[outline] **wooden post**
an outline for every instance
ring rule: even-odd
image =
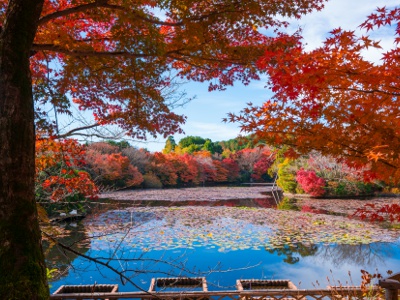
[[[379,286],[382,286],[380,287],[385,288],[385,296],[386,300],[398,300],[398,291],[400,288],[400,282],[396,280],[390,279],[382,279],[384,280],[379,280]]]

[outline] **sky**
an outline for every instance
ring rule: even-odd
[[[213,141],[227,140],[236,137],[240,132],[239,124],[223,123],[222,119],[230,112],[237,113],[242,109],[246,107],[246,103],[261,104],[271,97],[271,93],[265,86],[267,81],[265,77],[258,81],[253,82],[246,86],[238,83],[224,91],[208,92],[208,83],[187,83],[181,88],[186,91],[189,97],[197,97],[182,107],[176,108],[174,112],[187,116],[187,121],[182,127],[185,133],[174,135],[176,143],[186,135],[198,136],[209,138]],[[331,30],[340,27],[346,30],[355,30],[361,32],[358,26],[365,21],[366,17],[373,12],[376,8],[385,6],[389,8],[398,5],[398,0],[332,0],[327,2],[323,10],[305,16],[298,20],[288,20],[292,23],[287,30],[292,33],[299,28],[302,29],[304,40],[307,45],[305,49],[310,50],[320,46]],[[150,151],[161,151],[165,144],[165,139],[159,138],[155,140],[151,138],[145,142],[130,141],[131,145],[141,148],[146,148]],[[381,46],[387,49],[394,48],[392,29],[385,28],[370,35],[381,40]],[[364,55],[371,61],[379,62],[380,52],[376,50],[370,50]]]

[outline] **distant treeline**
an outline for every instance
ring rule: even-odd
[[[274,161],[274,156],[269,147],[254,147],[251,142],[244,143],[236,139],[219,142],[213,142],[209,139],[198,137],[188,136],[176,143],[173,138],[169,137],[162,152],[151,153],[145,149],[132,147],[128,142],[105,141],[82,145],[72,140],[59,142],[43,140],[37,143],[37,198],[44,200],[49,198],[55,200],[93,195],[100,191],[128,188],[148,188],[183,187],[207,184],[239,183],[253,181],[270,181],[267,171]]]

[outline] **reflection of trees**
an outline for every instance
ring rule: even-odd
[[[316,254],[318,250],[318,245],[312,244],[314,245],[306,245],[301,243],[297,243],[295,244],[290,244],[292,245],[286,244],[282,246],[284,247],[272,249],[265,249],[271,254],[276,254],[279,256],[283,255],[285,257],[283,261],[289,264],[294,264],[300,261],[301,256],[302,257],[312,256]],[[297,254],[300,255],[298,258]]]
[[[384,262],[385,258],[391,255],[389,248],[386,243],[375,243],[371,244],[349,245],[342,244],[333,246],[324,246],[319,249],[318,256],[320,257],[325,261],[331,261],[334,266],[338,266],[342,265],[346,263],[351,265],[360,266],[378,265]]]
[[[294,264],[300,261],[300,257],[314,256],[323,263],[330,262],[337,267],[346,264],[357,266],[373,266],[380,265],[384,262],[386,257],[390,257],[392,253],[387,244],[380,243],[353,245],[340,244],[336,245],[323,245],[313,244],[313,245],[298,243],[295,244],[282,242],[283,245],[278,248],[272,249],[266,249],[269,253],[278,255],[279,256],[285,256],[283,261],[289,264]]]
[[[279,203],[277,207],[277,209],[282,210],[291,210],[298,211],[299,209],[297,205],[297,200],[294,198],[284,197]]]
[[[52,269],[58,269],[54,279],[58,279],[67,275],[72,262],[74,260],[78,257],[78,255],[70,252],[65,252],[58,246],[45,240],[43,243],[43,246],[46,259],[47,268],[51,270]],[[90,248],[90,241],[88,236],[85,231],[84,226],[79,222],[76,227],[68,225],[66,227],[66,233],[56,238],[61,243],[69,246],[73,249],[82,254],[86,253]]]

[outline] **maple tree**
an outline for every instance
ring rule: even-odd
[[[197,181],[204,184],[206,182],[210,182],[214,181],[217,177],[217,171],[213,163],[213,161],[211,157],[211,153],[207,151],[201,150],[203,151],[196,152],[195,160],[197,161],[198,167],[198,174]]]
[[[217,160],[213,160],[213,164],[216,171],[216,175],[214,179],[215,182],[227,182],[228,180],[229,170],[225,168],[223,163],[221,161]]]
[[[254,163],[253,168],[253,174],[251,174],[251,178],[255,179],[256,180],[261,180],[269,175],[267,175],[267,174],[273,163],[275,158],[274,152],[270,149],[267,147],[265,147],[262,152],[260,158]]]
[[[322,46],[310,51],[305,50],[300,33],[290,36],[282,34],[276,36],[277,44],[266,51],[258,63],[258,67],[269,75],[268,83],[274,95],[261,106],[250,105],[239,114],[230,116],[230,120],[240,122],[244,130],[255,133],[261,139],[273,145],[290,145],[289,149],[295,149],[298,154],[307,153],[311,150],[317,150],[324,155],[331,155],[349,163],[355,167],[362,167],[370,162],[372,171],[388,182],[398,182],[400,178],[400,154],[398,150],[400,145],[399,118],[400,113],[399,98],[399,47],[382,53],[381,61],[375,63],[367,60],[364,55],[370,48],[381,49],[380,42],[367,36],[357,36],[355,32],[339,29],[332,30]],[[370,31],[392,26],[396,45],[400,40],[400,28],[393,25],[400,21],[400,8],[379,8],[367,18],[360,28]]]
[[[177,176],[177,171],[174,165],[164,154],[160,152],[157,152],[152,156],[151,161],[150,171],[159,178],[160,182],[165,186],[170,186],[175,185],[177,184],[178,174]]]
[[[75,140],[69,139],[61,141],[50,139],[44,139],[38,138],[36,141],[36,155],[35,159],[36,173],[36,191],[40,190],[44,192],[45,200],[49,199],[56,201],[64,199],[75,195],[80,194],[86,197],[96,197],[98,190],[88,173],[82,170],[85,163],[84,159],[85,151],[84,147]]]
[[[222,164],[224,168],[228,171],[227,175],[227,179],[229,182],[233,182],[237,180],[239,177],[239,173],[240,169],[239,166],[236,161],[231,158],[226,158],[222,160]]]
[[[197,183],[198,164],[194,157],[186,153],[182,155],[178,155],[174,153],[170,153],[167,158],[174,166],[175,170],[178,177],[178,183],[184,183],[182,184],[191,183]]]
[[[240,169],[242,179],[246,181],[250,179],[254,169],[255,164],[261,159],[264,159],[266,155],[267,157],[266,151],[269,151],[267,147],[257,147],[253,149],[249,148],[247,148],[237,151],[234,155],[233,153],[232,158],[236,160]],[[258,165],[257,168],[259,167]],[[257,175],[256,176],[258,179]]]
[[[247,83],[258,76],[254,61],[264,52],[266,44],[276,41],[257,32],[257,27],[266,27],[273,30],[286,23],[275,17],[279,15],[296,17],[322,7],[323,0],[293,0],[289,1],[261,0],[240,1],[232,0],[219,1],[129,0],[63,0],[59,1],[41,0],[1,0],[0,5],[0,20],[2,24],[0,39],[0,211],[0,266],[3,276],[0,285],[1,298],[34,299],[47,299],[49,294],[46,278],[46,270],[40,240],[40,234],[34,197],[35,155],[35,118],[37,127],[59,137],[78,132],[74,129],[67,132],[61,132],[57,125],[46,113],[48,106],[53,107],[56,113],[72,114],[70,99],[83,110],[93,111],[96,123],[85,128],[114,123],[127,131],[133,137],[144,138],[146,133],[167,135],[180,131],[179,125],[184,121],[184,117],[174,114],[163,96],[163,92],[172,82],[167,73],[174,71],[179,77],[199,81],[214,80],[209,89],[221,89],[237,80]],[[154,12],[161,12],[161,17]]]
[[[93,150],[89,150],[86,154],[86,161],[88,165],[88,169],[93,173],[93,177],[96,183],[101,186],[118,188],[122,188],[136,186],[142,183],[143,179],[141,174],[136,167],[131,164],[128,157],[124,156],[120,153],[103,154]]]

